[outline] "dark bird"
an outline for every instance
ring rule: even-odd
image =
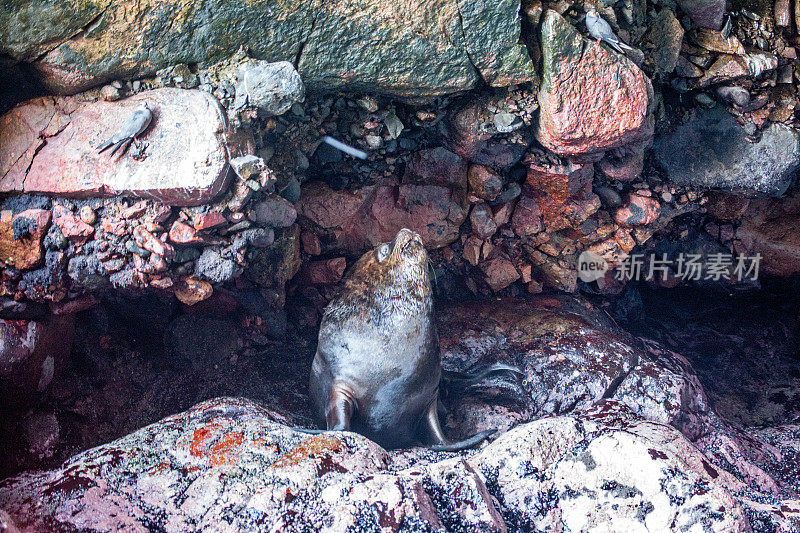
[[[603,19],[595,8],[591,8],[587,13],[585,17],[585,21],[587,29],[592,37],[596,39],[598,43],[602,41],[607,43],[620,53],[626,54],[626,51],[634,51],[634,49],[623,42],[617,37],[608,22]]]
[[[141,102],[135,109],[130,116],[128,116],[119,129],[111,138],[98,147],[98,151],[102,152],[113,146],[112,155],[121,147],[129,145],[131,141],[136,141],[136,137],[144,131],[150,123],[152,118],[152,113],[146,102]]]

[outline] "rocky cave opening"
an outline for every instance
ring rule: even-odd
[[[334,1],[324,9],[313,0],[291,0],[292,8],[224,0],[215,7],[190,1],[191,8],[112,0],[106,6],[33,0],[0,12],[0,167],[0,531],[146,530],[361,531],[800,531],[800,116],[796,115],[800,3],[699,0],[592,2],[438,2],[406,8],[400,3]],[[492,380],[464,389],[443,381],[440,414],[453,440],[497,428],[487,444],[457,454],[416,448],[388,451],[358,434],[312,435],[295,430],[316,427],[307,387],[323,311],[358,258],[406,227],[420,234],[429,255],[443,368],[457,373],[501,362],[521,370],[519,387]],[[145,102],[153,117],[116,155],[96,151]],[[584,15],[594,6],[631,50],[595,39]],[[39,12],[36,32],[26,25]]]

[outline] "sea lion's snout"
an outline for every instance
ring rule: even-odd
[[[425,253],[424,245],[420,235],[406,228],[402,228],[397,234],[394,240],[393,249],[406,255],[414,255],[422,253]]]

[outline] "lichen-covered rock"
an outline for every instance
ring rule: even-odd
[[[0,214],[0,261],[3,265],[22,270],[38,266],[43,258],[42,242],[48,230],[51,219],[51,211],[42,209],[29,209],[15,215],[11,210],[3,210]]]
[[[508,432],[470,459],[469,463],[486,477],[489,490],[498,497],[504,517],[519,530],[587,531],[599,528],[611,528],[616,531],[667,531],[700,528],[707,531],[740,532],[749,531],[749,523],[744,510],[733,494],[743,485],[725,471],[717,469],[676,430],[670,427],[641,420],[613,402],[605,401],[596,408],[569,416],[544,419],[522,425]]]
[[[597,153],[649,138],[653,132],[653,118],[651,114],[653,91],[650,81],[632,61],[596,42],[586,40],[557,12],[549,10],[545,13],[541,33],[543,60],[542,86],[539,93],[540,113],[537,137],[544,146],[557,154],[568,155]]]
[[[293,62],[303,79],[312,90],[348,89],[415,98],[469,89],[481,78],[491,85],[508,85],[535,79],[534,68],[520,39],[519,2],[515,0],[480,4],[455,0],[432,0],[410,3],[380,1],[358,2],[347,0],[327,3],[316,0],[295,0],[279,4],[227,0],[212,4],[196,1],[181,4],[160,0],[132,3],[119,0],[76,2],[55,6],[48,0],[14,3],[0,12],[0,51],[17,59],[33,61],[50,89],[72,94],[112,79],[142,77],[178,63],[207,65],[231,56],[244,46],[256,60]]]
[[[760,140],[754,143],[733,116],[720,107],[716,107],[677,127],[674,132],[660,137],[654,141],[654,153],[656,160],[666,172],[667,179],[677,184],[702,188],[711,188],[753,195],[780,196],[794,182],[795,172],[800,165],[800,133],[781,124],[771,124],[764,128]]]
[[[297,532],[304,531],[344,532],[356,527],[371,531],[444,531],[444,525],[471,531],[506,532],[505,526],[480,476],[460,458],[432,464],[422,460],[416,467],[391,472],[389,453],[360,435],[342,432],[311,436],[288,428],[284,416],[245,400],[224,398],[200,403],[187,412],[172,416],[106,445],[83,452],[52,472],[30,472],[0,483],[0,505],[19,526],[34,531],[77,528],[91,530],[145,529],[188,530],[218,529]]]
[[[39,193],[76,197],[128,195],[158,199],[170,205],[197,205],[213,199],[226,185],[229,170],[224,117],[216,99],[207,92],[165,88],[138,94],[116,102],[86,102],[70,97],[42,97],[22,104],[0,118],[0,191],[16,193]],[[156,117],[141,137],[148,143],[143,158],[136,159],[126,154],[98,153],[97,147],[112,135],[140,102],[147,102]]]

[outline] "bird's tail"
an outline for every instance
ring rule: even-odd
[[[480,365],[464,372],[442,370],[442,387],[447,394],[469,395],[499,400],[508,403],[525,403],[527,395],[522,385],[523,372],[518,367],[500,363]]]
[[[114,143],[113,141],[109,139],[98,147],[98,153],[102,153],[103,152],[112,146]]]

